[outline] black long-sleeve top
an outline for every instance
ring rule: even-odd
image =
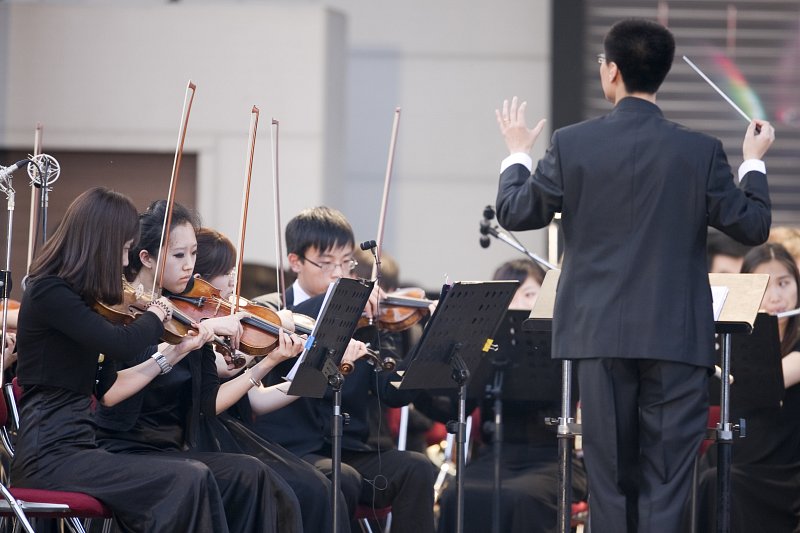
[[[29,282],[21,302],[18,321],[17,344],[19,354],[17,371],[19,383],[24,387],[39,385],[57,387],[88,395],[92,393],[95,383],[98,360],[100,353],[111,359],[130,359],[149,345],[156,343],[163,331],[163,325],[155,314],[147,312],[128,325],[113,324],[93,310],[87,302],[63,279],[55,276],[44,276]]]
[[[167,449],[200,448],[209,449],[207,439],[211,437],[203,429],[203,423],[216,418],[216,398],[220,384],[213,350],[207,345],[190,353],[176,365],[170,374],[157,376],[149,386],[113,407],[98,406],[95,417],[98,428],[98,436],[102,439],[114,439],[128,442],[131,448],[154,448]],[[150,357],[158,347],[151,346],[129,361],[116,362],[109,371],[105,369],[101,374],[98,390],[103,393],[110,387],[117,371],[133,366]]]

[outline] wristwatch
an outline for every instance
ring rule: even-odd
[[[157,351],[151,357],[159,366],[161,369],[161,375],[166,374],[170,372],[173,368],[168,362],[165,357],[162,353]]]

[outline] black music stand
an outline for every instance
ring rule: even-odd
[[[485,353],[495,348],[493,337],[519,285],[518,281],[489,281],[485,282],[456,282],[440,302],[425,328],[421,339],[413,352],[408,369],[404,373],[399,389],[434,389],[459,388],[459,400],[458,419],[456,423],[457,459],[456,481],[457,493],[457,508],[456,533],[463,533],[463,470],[465,466],[467,381]]]
[[[725,287],[729,290],[720,314],[716,322],[716,331],[720,334],[722,353],[721,368],[720,417],[716,432],[717,458],[717,532],[726,533],[730,532],[730,505],[731,495],[730,472],[732,456],[733,432],[739,428],[730,423],[730,387],[732,335],[748,335],[752,333],[758,312],[769,278],[768,274],[709,274],[709,281],[712,286]]]
[[[738,431],[741,438],[746,437],[746,419],[738,417],[742,410],[779,406],[785,394],[783,378],[777,317],[763,313],[758,313],[751,335],[732,335],[730,342],[730,367],[733,378],[730,388],[730,411],[734,419],[738,419],[739,423],[730,425],[734,432]],[[696,461],[693,473],[693,481],[690,514],[690,532],[697,532],[699,465]],[[709,405],[720,406],[721,390],[716,387],[715,381],[709,381]],[[710,440],[716,440],[718,428],[708,428],[706,438]],[[722,347],[720,343],[717,355],[722,364]]]
[[[332,529],[333,533],[338,533],[339,518],[341,511],[340,491],[341,461],[341,442],[343,431],[343,416],[341,412],[341,391],[344,381],[344,377],[339,370],[339,363],[355,331],[359,319],[368,300],[374,284],[372,281],[341,278],[332,284],[324,302],[312,333],[308,338],[304,351],[292,377],[287,394],[321,399],[329,386],[333,392],[333,410],[331,427],[333,472],[332,477],[332,508],[333,514]]]
[[[492,533],[500,533],[500,505],[502,484],[501,473],[501,464],[504,433],[503,401],[538,402],[557,403],[561,396],[561,364],[551,358],[552,333],[543,331],[528,331],[523,327],[531,312],[523,310],[508,310],[495,335],[495,342],[499,348],[482,360],[468,387],[468,396],[479,399],[488,398],[493,400],[494,418],[492,443],[493,447],[494,471],[492,518]],[[577,386],[573,378],[573,389]]]
[[[730,396],[731,412],[735,414],[738,410],[756,408],[771,408],[779,406],[785,395],[778,325],[778,317],[759,311],[751,335],[734,335],[731,340],[731,373],[734,378],[730,388]],[[720,405],[720,391],[715,387],[709,387],[709,400],[711,405]],[[720,349],[720,361],[722,356]]]
[[[581,434],[580,425],[575,423],[575,419],[572,415],[572,392],[574,379],[572,373],[572,360],[563,359],[561,363],[561,413],[557,421],[557,432],[559,460],[558,477],[558,508],[557,529],[558,533],[568,533],[571,529],[572,479],[572,457],[576,436]],[[525,329],[531,331],[548,332],[552,337],[552,322],[560,270],[553,269],[547,272],[534,307],[530,314],[529,319],[524,324]]]

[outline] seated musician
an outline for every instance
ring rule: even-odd
[[[778,324],[785,394],[781,403],[772,407],[758,407],[736,406],[735,418],[745,417],[747,427],[747,437],[733,440],[733,458],[731,470],[731,531],[735,533],[755,532],[792,533],[800,530],[800,316],[778,318]],[[768,243],[752,249],[745,257],[741,273],[759,273],[771,275],[761,305],[762,310],[773,315],[797,308],[800,301],[800,274],[793,257],[780,244]],[[699,531],[715,531],[716,477],[716,450],[712,445],[702,462],[705,468],[701,476],[699,510]]]
[[[501,463],[502,490],[501,494],[500,531],[512,533],[556,532],[558,504],[558,447],[555,429],[544,424],[545,417],[557,417],[561,410],[560,396],[548,401],[520,401],[510,398],[503,401],[504,424]],[[476,450],[477,457],[468,463],[464,476],[465,494],[464,531],[478,533],[492,530],[492,499],[494,487],[494,459],[491,430],[483,433],[483,445]],[[520,283],[509,308],[529,311],[535,304],[544,276],[542,269],[529,259],[519,259],[504,263],[494,273],[494,280],[516,280]],[[443,533],[455,531],[456,517],[456,497],[455,484],[450,484],[444,492],[440,503],[441,513],[438,532]],[[576,459],[573,463],[572,495],[574,501],[585,500],[587,489],[585,471],[581,461]],[[480,405],[480,417],[484,427],[492,428],[490,421],[494,419],[493,400],[485,399]],[[487,378],[492,381],[493,375],[489,371]]]
[[[302,530],[299,505],[294,493],[281,477],[261,461],[248,455],[218,449],[218,415],[245,395],[278,362],[300,353],[302,341],[280,332],[278,347],[260,363],[241,376],[221,384],[217,375],[213,348],[207,344],[196,347],[184,358],[172,365],[157,356],[164,346],[151,346],[130,360],[118,365],[120,376],[140,360],[156,359],[162,371],[157,377],[147,376],[150,385],[123,402],[108,386],[114,379],[103,372],[98,386],[100,403],[96,415],[98,442],[103,448],[121,456],[135,455],[176,458],[201,462],[211,471],[224,504],[227,529],[233,532],[298,532]],[[155,202],[139,218],[139,238],[136,246],[130,250],[126,276],[135,288],[149,291],[157,277],[158,254],[163,260],[163,288],[174,294],[182,293],[191,278],[196,256],[196,219],[188,210],[175,203],[170,222],[167,246],[160,248],[167,202]],[[233,346],[237,347],[242,334],[241,313],[198,321],[200,330],[209,328],[218,336],[231,336]]]
[[[342,449],[342,487],[348,511],[352,515],[358,503],[378,507],[392,506],[392,532],[433,532],[433,467],[425,456],[417,453],[378,449],[368,444],[367,404],[371,392],[388,405],[398,406],[408,403],[414,396],[398,391],[388,381],[397,375],[389,372],[376,373],[372,365],[361,359],[355,363],[353,372],[346,377],[342,391],[342,410],[350,415],[349,424],[344,426]],[[341,277],[351,276],[354,268],[354,238],[351,226],[340,212],[325,206],[302,211],[286,225],[286,241],[289,263],[298,278],[285,294],[289,309],[315,317],[320,310],[322,298],[330,283]],[[323,400],[304,398],[279,411],[258,417],[252,427],[256,432],[276,441],[314,465],[328,475],[332,473],[330,435],[332,401],[329,392]],[[270,374],[269,381],[273,382],[288,371],[290,364],[284,363],[278,371]],[[277,295],[266,295],[255,300],[267,303],[278,301]],[[371,313],[380,292],[375,291],[366,312]]]
[[[198,461],[177,457],[112,454],[96,445],[95,425],[90,412],[98,369],[99,353],[104,353],[104,368],[115,360],[125,360],[158,341],[169,313],[166,299],[153,300],[141,316],[128,325],[113,324],[92,309],[92,301],[114,305],[122,302],[122,271],[128,260],[127,252],[138,233],[137,210],[129,198],[104,188],[92,188],[75,199],[67,209],[63,219],[32,265],[21,305],[18,333],[19,351],[18,379],[24,391],[21,401],[21,422],[10,476],[17,487],[84,492],[102,501],[113,513],[115,530],[130,532],[170,532],[227,531],[221,495],[210,469]],[[121,374],[107,391],[116,394],[130,375],[141,377],[139,388],[162,371],[155,360],[149,359]],[[163,351],[166,359],[175,365],[180,358],[176,352],[206,341],[202,328],[199,334]]]
[[[218,417],[224,426],[224,431],[217,431],[218,440],[225,451],[250,454],[261,460],[283,477],[295,493],[300,503],[304,532],[314,533],[329,530],[332,520],[332,509],[330,503],[330,481],[317,469],[270,439],[255,434],[241,420],[251,420],[253,413],[262,414],[276,410],[299,398],[285,394],[289,382],[268,386],[255,386],[235,405]],[[194,273],[220,291],[220,296],[227,301],[234,291],[236,251],[230,240],[219,232],[209,228],[200,228],[197,233],[197,260],[195,264]],[[229,367],[222,355],[217,354],[217,371],[223,380],[234,378],[242,374],[243,370]],[[363,343],[354,341],[349,348],[352,352],[347,359],[356,359],[361,351],[365,350]],[[349,521],[343,512],[339,525],[340,531],[348,531]],[[280,316],[291,321],[291,311],[278,311]],[[253,357],[245,356],[250,364]]]

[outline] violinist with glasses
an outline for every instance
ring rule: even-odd
[[[351,517],[359,503],[376,507],[392,506],[392,531],[420,533],[434,531],[433,494],[434,470],[429,460],[420,453],[377,448],[369,443],[368,405],[370,394],[391,406],[398,407],[413,401],[415,393],[400,391],[390,384],[391,379],[400,380],[394,372],[386,371],[378,372],[363,357],[355,362],[353,371],[346,376],[342,390],[342,410],[350,415],[350,422],[343,427],[341,488]],[[330,283],[341,277],[353,277],[356,264],[354,257],[354,236],[351,226],[342,213],[329,207],[316,207],[304,210],[288,222],[285,233],[289,265],[297,275],[297,280],[287,291],[286,299],[288,308],[315,318],[319,313],[324,295]],[[273,439],[329,476],[332,472],[330,433],[332,398],[329,390],[323,399],[303,398],[280,410],[257,418],[252,427],[260,435]],[[367,316],[374,317],[378,306],[378,299],[386,296],[376,287],[365,310]],[[273,294],[255,298],[260,302],[276,305],[281,296]],[[267,380],[275,382],[288,371],[286,362],[278,371],[271,373]],[[382,355],[390,347],[377,345]]]

